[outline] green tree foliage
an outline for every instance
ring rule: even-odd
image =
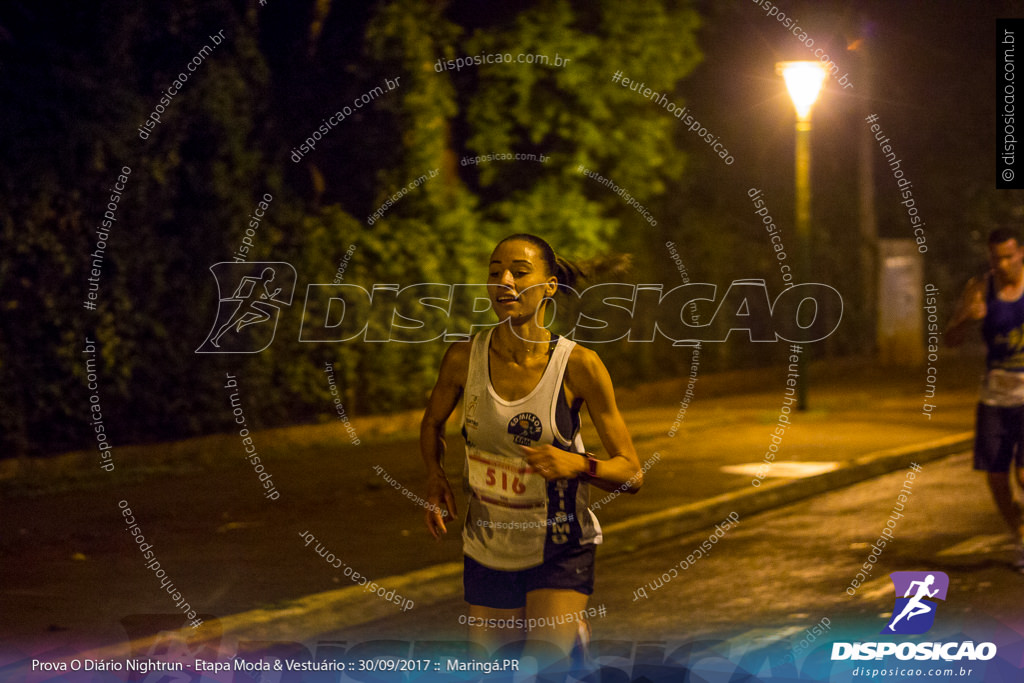
[[[300,343],[305,283],[332,282],[347,250],[344,284],[481,283],[494,240],[515,230],[541,233],[572,257],[646,248],[635,227],[645,225],[632,206],[578,172],[583,164],[653,206],[686,171],[685,158],[674,143],[677,122],[654,102],[611,81],[616,70],[668,95],[697,63],[696,16],[685,3],[539,2],[493,21],[470,17],[461,4],[396,0],[356,11],[315,0],[260,8],[222,0],[144,7],[122,0],[102,0],[86,8],[70,1],[9,3],[0,14],[0,123],[7,134],[0,138],[0,290],[4,314],[0,329],[0,379],[6,388],[0,427],[8,456],[93,447],[83,351],[86,336],[98,343],[97,373],[106,429],[115,444],[232,429],[223,378],[226,371],[236,374],[250,427],[332,418],[323,362],[333,362],[348,412],[420,407],[446,344]],[[217,299],[211,264],[232,259],[262,195],[274,196],[247,260],[290,262],[300,275],[294,305],[283,314],[273,346],[252,356],[194,354],[215,318]],[[104,254],[97,309],[84,310],[96,231],[121,167],[132,168]],[[291,158],[297,145],[328,116],[388,79],[400,84],[337,126],[300,162]],[[493,52],[558,56],[565,66],[517,63],[474,66],[460,71],[434,68],[438,61]],[[192,73],[146,138],[138,131],[182,69],[220,30],[226,36]],[[545,154],[549,162],[499,162],[469,168],[461,157],[504,152]],[[371,318],[371,335],[391,321]]]
[[[463,46],[450,46],[444,59],[502,54],[511,56],[513,63],[481,64],[455,74],[465,114],[465,149],[472,156],[521,153],[548,157],[548,162],[493,162],[468,167],[467,182],[481,195],[483,217],[495,233],[528,232],[539,233],[570,258],[587,259],[602,254],[632,254],[636,263],[667,262],[661,240],[651,238],[657,232],[621,194],[582,173],[582,169],[598,174],[656,214],[668,187],[681,179],[687,160],[676,141],[679,121],[642,91],[646,87],[682,107],[686,103],[676,87],[700,61],[695,35],[700,19],[687,3],[574,3],[558,0],[538,3],[506,23],[476,30]],[[602,348],[606,362],[636,380],[656,364],[636,362],[652,353],[648,345]],[[631,90],[612,80],[617,73],[643,85]]]
[[[84,339],[98,341],[97,375],[105,425],[115,443],[210,429],[208,393],[198,392],[193,340],[202,338],[209,326],[209,301],[190,297],[212,260],[229,260],[258,196],[269,190],[254,132],[262,117],[261,95],[267,76],[247,24],[226,6],[200,11],[195,7],[148,9],[122,2],[108,2],[101,12],[72,3],[18,3],[2,22],[8,38],[0,81],[9,136],[2,152],[0,228],[5,258],[2,280],[4,303],[2,380],[12,393],[3,413],[5,440],[11,454],[80,446],[91,413],[85,389]],[[227,39],[213,49],[164,108],[160,123],[143,140],[137,131],[190,60],[222,29]],[[100,226],[117,178],[126,166],[130,171],[103,249],[97,250]],[[96,310],[84,310],[90,276],[98,280]]]
[[[477,182],[494,201],[487,209],[492,220],[510,223],[516,230],[542,232],[554,241],[586,256],[620,244],[622,225],[639,226],[644,220],[619,196],[581,175],[579,166],[598,172],[642,202],[663,195],[669,182],[679,179],[686,161],[672,140],[677,121],[649,99],[611,80],[618,72],[682,104],[674,94],[675,85],[695,67],[700,55],[693,36],[699,21],[692,9],[676,3],[544,2],[518,15],[510,26],[476,31],[464,50],[467,55],[506,53],[516,60],[546,57],[548,64],[482,64],[475,73],[477,84],[467,95],[468,147],[475,155],[517,152],[543,154],[552,158],[538,173],[524,163],[480,165]]]

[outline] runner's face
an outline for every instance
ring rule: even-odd
[[[1005,280],[1012,282],[1019,282],[1024,271],[1024,251],[1014,238],[998,244],[989,245],[989,258],[991,267]]]
[[[487,283],[492,306],[501,322],[511,317],[514,321],[523,321],[535,315],[545,297],[553,295],[557,288],[557,279],[548,273],[539,249],[529,242],[521,240],[511,240],[500,244],[493,253],[490,260]]]

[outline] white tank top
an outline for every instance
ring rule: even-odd
[[[562,479],[549,482],[529,467],[519,446],[549,444],[578,455],[586,452],[579,434],[579,414],[567,404],[563,384],[569,357],[576,343],[553,335],[554,349],[540,381],[527,396],[511,402],[500,397],[490,383],[489,350],[492,328],[474,336],[464,396],[463,434],[467,443],[464,481],[470,496],[463,536],[465,554],[494,570],[514,571],[535,567],[576,545],[602,543],[600,524],[588,507],[590,485],[578,479]]]

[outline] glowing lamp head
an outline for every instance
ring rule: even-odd
[[[812,107],[819,95],[827,74],[825,68],[820,62],[810,61],[792,61],[777,63],[777,70],[783,77],[800,121],[807,121]]]

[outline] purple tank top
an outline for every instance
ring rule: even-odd
[[[986,288],[986,300],[987,312],[981,329],[988,350],[987,357],[987,368],[992,369],[1000,369],[1024,372],[1024,296],[1013,302],[1002,301],[996,295],[991,275]]]

